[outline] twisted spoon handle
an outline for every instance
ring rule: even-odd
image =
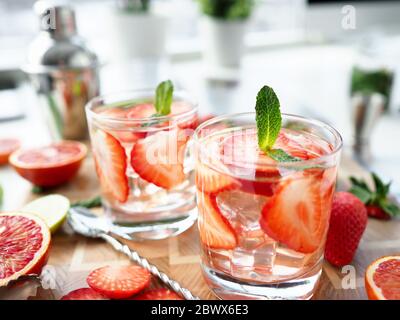
[[[138,264],[142,267],[146,269],[153,275],[160,279],[163,283],[167,285],[171,288],[177,293],[184,297],[187,300],[199,300],[199,298],[191,293],[188,289],[181,287],[179,283],[171,279],[164,273],[159,271],[156,266],[151,264],[144,258],[140,257],[138,253],[122,243],[113,237],[104,233],[102,233],[98,236],[103,239],[107,242],[116,250],[128,256],[132,260]]]

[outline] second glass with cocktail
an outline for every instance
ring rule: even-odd
[[[158,86],[156,90],[144,90],[99,97],[91,101],[86,108],[95,165],[100,182],[105,210],[114,223],[125,226],[150,226],[146,232],[137,232],[135,237],[147,239],[158,239],[180,233],[192,225],[197,216],[194,198],[193,168],[190,153],[187,147],[188,141],[197,124],[197,105],[183,92],[173,92],[173,84],[169,81],[165,81]]]

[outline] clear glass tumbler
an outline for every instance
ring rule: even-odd
[[[283,115],[282,128],[274,145],[301,160],[294,162],[275,162],[258,148],[255,113],[244,113],[217,117],[200,125],[194,135],[197,199],[199,211],[198,223],[202,250],[202,270],[208,285],[217,296],[224,299],[309,299],[313,295],[321,273],[324,249],[342,142],[340,134],[332,127],[319,121],[291,115]]]
[[[154,90],[141,90],[98,97],[89,102],[86,109],[94,160],[101,187],[103,206],[112,223],[125,228],[136,239],[160,239],[181,233],[192,225],[197,217],[193,168],[193,158],[188,147],[193,132],[197,125],[197,105],[185,92],[175,92],[170,114],[165,116],[157,116],[154,105]]]

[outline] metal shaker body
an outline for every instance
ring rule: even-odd
[[[50,130],[51,135],[54,140],[67,139],[79,140],[87,138],[88,134],[85,112],[85,106],[88,101],[99,94],[99,66],[97,56],[87,48],[82,38],[78,36],[76,32],[74,11],[70,7],[61,6],[48,8],[41,11],[38,16],[42,17],[47,12],[54,15],[56,23],[54,28],[42,28],[41,32],[31,44],[28,51],[28,62],[23,69],[28,73],[37,93],[40,104]]]

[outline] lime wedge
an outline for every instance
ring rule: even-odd
[[[21,210],[23,212],[35,214],[44,220],[51,231],[53,233],[62,225],[67,215],[68,211],[70,207],[70,201],[65,197],[61,195],[53,194],[55,195],[50,195],[39,198],[25,205]]]

